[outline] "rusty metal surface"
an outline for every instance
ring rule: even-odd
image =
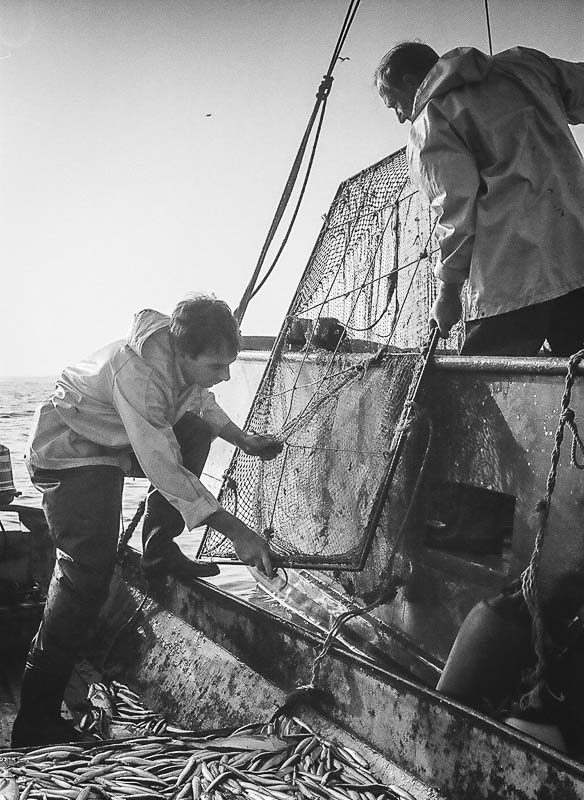
[[[482,360],[465,359],[464,370],[457,357],[438,357],[436,368],[429,374],[422,401],[433,421],[433,447],[425,478],[425,491],[417,506],[422,523],[408,532],[407,549],[403,548],[406,582],[393,601],[374,612],[387,626],[401,632],[436,661],[444,663],[464,617],[478,601],[493,596],[522,571],[529,562],[538,525],[535,507],[544,494],[564,384],[565,359],[533,359],[531,372],[508,368],[507,359],[489,359],[497,369],[484,371]],[[515,500],[512,534],[500,555],[481,555],[433,549],[425,545],[424,519],[433,519],[432,494],[448,483],[500,492]],[[584,483],[582,473],[569,465],[570,434],[566,431],[544,547],[540,584],[543,598],[555,597],[567,583],[584,586],[581,577],[584,570],[584,540],[582,536],[582,510],[584,506]],[[584,415],[584,381],[580,375],[575,382],[571,404],[578,422]],[[306,580],[314,585],[314,592],[328,592],[321,577],[306,575]],[[395,652],[399,662],[408,667],[408,657]],[[420,464],[413,461],[408,466],[414,475]],[[328,591],[339,591],[332,582]],[[393,533],[387,530],[388,542]]]
[[[426,404],[431,406],[436,430],[435,457],[432,474],[443,480],[459,481],[510,494],[516,498],[516,504],[509,574],[516,575],[528,564],[538,523],[535,513],[537,502],[544,495],[564,385],[563,374],[510,374],[502,369],[499,373],[447,374],[437,369],[427,383]],[[569,465],[570,436],[566,432],[548,526],[542,572],[547,588],[576,569],[581,570],[584,563],[581,514],[584,503],[584,485],[582,473]],[[577,420],[584,416],[584,382],[580,376],[575,380],[572,401]]]
[[[584,796],[584,768],[579,764],[513,730],[469,710],[409,680],[366,663],[350,653],[334,652],[324,663],[320,683],[334,694],[335,701],[327,710],[327,717],[426,784],[457,800],[477,800],[503,797],[519,800],[539,800],[554,797],[570,800]],[[318,646],[317,638],[267,614],[251,614],[236,601],[202,582],[189,587],[169,580],[159,598],[165,609],[149,602],[144,618],[138,620],[135,632],[126,631],[123,644],[108,656],[116,670],[128,671],[142,689],[155,694],[159,705],[178,713],[188,699],[186,718],[211,726],[224,724],[223,715],[239,713],[228,710],[233,706],[240,708],[240,716],[256,719],[270,714],[286,692],[305,679]],[[105,613],[101,641],[111,641],[111,635],[139,600],[135,589],[127,590],[118,580],[115,595]]]
[[[135,587],[130,588],[116,576],[112,582],[110,594],[102,612],[90,651],[91,660],[108,679],[115,678],[133,683],[149,706],[165,711],[168,718],[183,726],[200,730],[243,725],[249,722],[265,721],[284,698],[284,692],[232,653],[214,642],[179,616],[162,607]]]

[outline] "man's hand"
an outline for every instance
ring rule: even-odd
[[[249,455],[258,456],[263,460],[272,460],[283,450],[283,443],[271,435],[250,434],[246,433],[231,421],[219,433],[219,437],[239,448]]]
[[[219,509],[206,519],[207,524],[224,535],[231,540],[236,553],[242,563],[255,567],[270,579],[274,577],[274,562],[276,557],[269,547],[267,542],[236,517],[223,509]]]
[[[232,540],[234,548],[241,562],[247,565],[256,567],[260,572],[265,574],[270,579],[274,577],[273,561],[274,556],[265,540],[250,529],[246,530]]]
[[[451,329],[458,321],[462,314],[462,304],[460,298],[461,284],[448,284],[442,283],[440,287],[438,295],[430,311],[429,318],[429,324],[430,328],[438,327],[442,338],[447,338]]]
[[[252,435],[247,434],[245,438],[242,448],[247,455],[258,456],[264,461],[273,459],[283,450],[283,443],[278,440],[273,436],[269,435],[252,434]]]

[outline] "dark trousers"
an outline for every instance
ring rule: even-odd
[[[584,347],[584,287],[555,299],[506,313],[467,322],[465,326],[465,341],[461,349],[461,355],[526,356],[536,356],[546,339],[553,355],[566,358]]]
[[[43,493],[43,507],[56,549],[56,562],[48,593],[42,621],[30,648],[27,666],[54,675],[69,675],[81,646],[104,601],[115,566],[119,533],[124,475],[119,468],[107,466],[88,466],[57,471],[36,469],[33,476],[34,483]],[[179,512],[158,492],[151,487],[148,495],[144,529],[145,544],[161,550],[172,545],[172,540],[184,530],[184,522]],[[212,437],[211,429],[196,415],[188,412],[174,427],[185,467],[200,476],[208,454]]]
[[[145,514],[142,531],[143,552],[151,558],[161,557],[171,544],[173,539],[181,534],[184,528],[184,521],[181,514],[151,485],[148,492]],[[213,436],[211,429],[201,418],[188,411],[173,428],[180,446],[183,465],[199,478],[202,474],[209,452]]]

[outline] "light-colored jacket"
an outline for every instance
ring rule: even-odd
[[[183,377],[169,338],[169,317],[151,309],[137,313],[129,338],[111,344],[74,366],[66,368],[61,375],[52,396],[37,409],[29,442],[29,463],[32,468],[61,469],[92,465],[115,465],[130,475],[133,453],[147,478],[181,513],[189,530],[197,526],[221,506],[195,475],[182,466],[180,448],[172,428],[187,410],[199,414],[217,435],[231,420],[216,402],[213,394],[203,387],[187,383]]]
[[[427,196],[436,215],[441,257],[434,274],[446,283],[462,284],[468,278],[468,319],[499,314],[552,299],[584,286],[584,161],[568,125],[584,122],[584,64],[553,59],[538,51],[517,47],[491,57],[473,48],[459,48],[445,54],[430,71],[416,93],[408,150],[411,177]]]

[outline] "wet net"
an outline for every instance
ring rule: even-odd
[[[218,501],[255,531],[263,531],[273,549],[287,565],[333,570],[355,589],[360,579],[344,574],[366,568],[383,575],[392,553],[390,530],[399,531],[406,517],[411,489],[403,465],[413,447],[403,448],[404,435],[410,436],[416,414],[412,393],[425,364],[423,346],[428,338],[428,313],[436,292],[432,269],[438,256],[432,218],[427,202],[409,182],[405,154],[402,150],[343,182],[335,196],[270,357],[246,423],[246,430],[280,435],[285,447],[279,457],[267,463],[237,450],[225,474]],[[212,529],[207,529],[197,556],[220,562],[237,560],[230,541]],[[441,348],[457,349],[461,333],[459,326]]]

